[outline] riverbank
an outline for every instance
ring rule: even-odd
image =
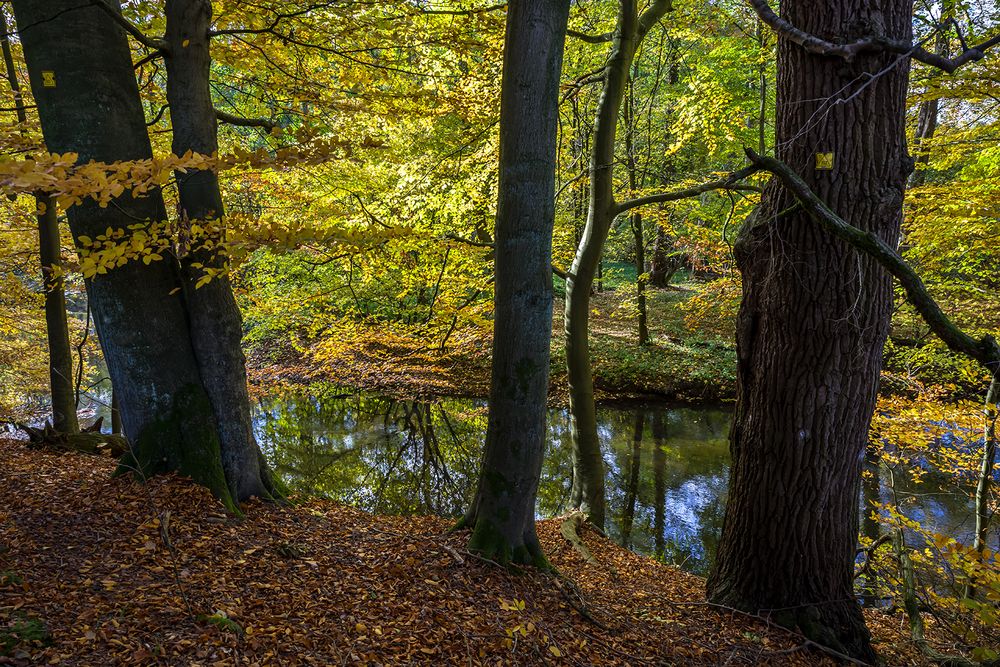
[[[582,537],[597,562],[588,563],[560,533],[560,520],[539,522],[540,542],[565,581],[533,571],[510,572],[465,552],[466,533],[448,533],[449,524],[440,518],[376,516],[325,501],[311,500],[287,507],[250,502],[241,521],[227,516],[205,490],[177,477],[158,477],[143,485],[127,479],[111,479],[113,460],[74,454],[56,455],[28,450],[21,441],[0,438],[0,493],[6,502],[0,509],[0,657],[0,663],[77,665],[192,664],[212,665],[443,664],[479,665],[534,664],[831,665],[835,663],[793,635],[755,619],[704,603],[702,579],[627,551],[585,529]],[[869,611],[867,620],[887,665],[925,665],[901,633],[901,616]]]
[[[608,291],[593,295],[590,333],[595,389],[598,400],[653,399],[698,403],[718,403],[735,399],[735,344],[723,337],[709,334],[693,335],[686,329],[679,304],[691,296],[692,290],[683,286],[678,289],[650,291],[648,304],[651,344],[638,346],[634,305],[622,300],[624,291]],[[349,344],[331,346],[319,341],[303,350],[263,348],[251,351],[248,365],[252,385],[270,388],[284,384],[302,385],[320,381],[405,399],[453,396],[472,398],[488,398],[490,369],[490,337],[485,334],[454,338],[444,353],[418,338],[387,335],[380,327],[361,328]],[[555,300],[554,309],[549,404],[556,406],[568,403],[563,338],[562,299]]]

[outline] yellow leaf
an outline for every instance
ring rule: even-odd
[[[556,657],[561,657],[561,651],[554,645],[550,645],[549,648],[550,653],[551,653]]]

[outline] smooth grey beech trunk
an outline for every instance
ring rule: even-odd
[[[72,351],[70,345],[61,257],[61,242],[55,201],[39,192],[35,197],[39,243],[39,251],[45,298],[44,304],[49,365],[52,425],[58,432],[73,434],[79,432],[72,368]],[[23,125],[28,120],[10,45],[10,32],[6,14],[0,9],[0,42],[7,79],[13,95],[17,119]]]
[[[206,229],[203,235],[191,235],[191,248],[180,254],[180,272],[189,320],[190,335],[204,387],[208,394],[218,424],[223,468],[233,497],[241,499],[253,496],[270,497],[274,492],[271,475],[253,433],[244,354],[241,347],[242,320],[228,277],[220,274],[201,287],[195,287],[205,268],[223,270],[227,262],[222,250],[225,239],[223,220],[224,211],[217,173],[210,170],[189,170],[176,173],[182,226],[196,224]],[[166,57],[167,91],[172,129],[172,152],[180,156],[189,151],[210,155],[218,150],[217,121],[209,84],[211,65],[209,31],[213,9],[209,0],[166,0],[166,39],[170,54]]]
[[[778,623],[798,629],[811,639],[867,662],[875,662],[869,634],[854,595],[853,569],[857,543],[859,484],[892,306],[892,278],[876,261],[820,229],[776,178],[766,187],[760,206],[743,227],[734,252],[744,285],[737,329],[738,371],[737,403],[730,439],[732,466],[724,527],[708,589],[710,601],[765,614]],[[795,170],[830,207],[853,226],[871,232],[893,248],[898,240],[905,183],[913,164],[907,154],[904,131],[908,60],[892,54],[865,54],[848,63],[838,58],[811,54],[782,37],[778,49],[776,156]],[[781,5],[783,17],[804,31],[847,43],[872,31],[909,42],[911,0],[812,0]],[[834,153],[833,170],[817,169],[817,153]]]
[[[177,470],[206,486],[231,510],[239,510],[223,472],[220,430],[190,333],[192,322],[176,259],[169,255],[148,265],[135,260],[86,282],[89,299],[115,391],[124,430],[134,448],[119,470],[139,470],[143,475]],[[151,158],[152,154],[127,39],[118,24],[102,9],[68,0],[45,2],[19,0],[13,3],[34,94],[48,150],[59,153],[77,152],[80,164],[92,160],[108,163]],[[73,237],[102,235],[108,227],[121,230],[142,221],[160,222],[168,219],[160,192],[156,190],[139,199],[125,193],[103,209],[90,199],[67,210]]]
[[[495,238],[496,262],[493,357],[489,412],[484,458],[474,503],[460,525],[472,528],[469,549],[501,563],[515,562],[547,566],[535,531],[535,503],[547,435],[546,406],[549,371],[552,306],[551,254],[554,207],[559,82],[570,0],[512,0],[508,6],[501,99],[499,188]]]

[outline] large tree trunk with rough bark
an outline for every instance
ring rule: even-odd
[[[853,592],[853,566],[857,541],[860,473],[877,391],[882,349],[888,330],[892,293],[890,276],[875,261],[819,228],[775,179],[766,189],[760,207],[743,228],[734,253],[743,276],[744,294],[738,321],[738,395],[731,437],[732,469],[724,529],[708,590],[711,601],[766,614],[783,625],[798,628],[813,640],[867,661],[874,661],[869,635]],[[898,238],[905,180],[913,165],[906,152],[904,129],[908,60],[892,54],[860,54],[853,62],[809,53],[782,37],[778,53],[777,122],[776,152],[844,219],[895,247]],[[897,40],[910,40],[911,0],[814,0],[782,4],[782,15],[796,27],[834,41],[850,41],[874,31]],[[817,170],[817,154],[833,152],[833,169]]]
[[[51,410],[53,428],[62,433],[74,434],[79,432],[72,368],[72,353],[70,345],[61,257],[61,245],[56,205],[50,198],[39,192],[35,197],[39,243],[39,252],[45,297],[44,305],[49,363]],[[17,118],[22,125],[26,123],[27,116],[10,45],[10,32],[6,14],[0,9],[0,41],[7,79],[12,91]]]
[[[189,319],[190,335],[204,387],[208,394],[218,424],[223,468],[234,498],[269,497],[274,491],[269,471],[253,434],[244,355],[241,347],[242,321],[228,277],[222,274],[197,287],[206,270],[224,271],[226,267],[224,247],[223,205],[217,173],[210,170],[189,170],[176,173],[179,197],[179,214],[192,244],[178,259]],[[167,92],[173,135],[172,149],[175,156],[189,152],[210,155],[218,151],[217,122],[209,85],[211,63],[209,37],[212,9],[210,0],[168,0],[166,4],[166,39],[170,55],[166,58]],[[202,228],[202,234],[191,233],[193,227]]]
[[[189,317],[174,257],[148,263],[132,261],[87,282],[88,295],[120,409],[123,429],[134,447],[122,470],[137,469],[146,475],[177,470],[209,488],[231,509],[237,510],[223,472],[218,424],[202,380],[189,332]],[[108,163],[152,158],[152,154],[126,36],[104,9],[64,0],[46,2],[19,0],[13,4],[47,148],[55,153],[78,152],[80,164],[92,160]],[[104,209],[91,199],[70,208],[67,212],[74,239],[103,235],[108,227],[126,230],[138,221],[160,222],[167,218],[162,196],[157,190],[139,199],[125,193]],[[55,81],[53,86],[44,85],[43,80]]]
[[[535,503],[546,439],[546,399],[548,386],[552,305],[551,251],[554,207],[558,97],[564,39],[568,20],[569,0],[511,0],[508,9],[501,100],[499,190],[495,240],[496,255],[495,316],[490,405],[484,459],[474,504],[462,523],[472,529],[469,548],[500,563],[513,562],[547,565],[535,531]]]

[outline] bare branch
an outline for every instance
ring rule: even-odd
[[[667,13],[673,10],[672,0],[655,0],[639,17],[638,22],[638,40],[641,41],[645,36],[662,18]]]
[[[129,21],[118,11],[103,0],[91,0],[91,4],[98,7],[107,14],[117,23],[130,35],[140,43],[152,49],[165,53],[169,51],[167,43],[163,38],[151,38],[144,33],[134,24]]]
[[[963,52],[954,58],[948,58],[942,55],[930,52],[915,44],[880,36],[869,37],[846,44],[836,44],[825,40],[797,28],[774,12],[771,8],[767,0],[748,0],[762,21],[770,26],[773,30],[811,53],[839,57],[849,62],[861,54],[885,52],[907,55],[916,60],[950,73],[969,62],[981,60],[985,55],[985,51],[1000,43],[1000,34],[973,46],[965,48]]]
[[[151,126],[158,122],[163,116],[165,112],[169,107],[169,104],[163,104],[155,115],[151,120],[146,123],[146,127]]]
[[[636,198],[616,204],[614,208],[614,214],[618,215],[632,209],[646,205],[679,200],[694,197],[709,191],[721,189],[727,190],[760,191],[759,187],[740,183],[738,182],[761,170],[762,167],[751,165],[740,170],[729,174],[723,178],[688,188]]]
[[[605,33],[598,35],[592,35],[568,28],[567,35],[574,37],[588,43],[597,44],[609,42],[613,39],[613,33]]]
[[[231,125],[253,127],[260,127],[271,130],[277,127],[277,123],[271,120],[259,118],[244,118],[215,108],[215,112],[217,119],[221,122],[226,123]]]
[[[987,335],[978,341],[958,328],[943,312],[940,307],[930,295],[920,277],[896,251],[875,235],[850,225],[829,208],[789,166],[773,158],[759,155],[748,147],[746,153],[755,167],[769,171],[777,176],[811,216],[827,231],[872,257],[897,279],[905,291],[910,302],[929,326],[950,349],[973,358],[994,374],[1000,369],[1000,348],[993,336]]]
[[[487,13],[507,8],[506,2],[485,7],[463,10],[438,10],[417,8],[417,12],[422,15],[469,15]]]

